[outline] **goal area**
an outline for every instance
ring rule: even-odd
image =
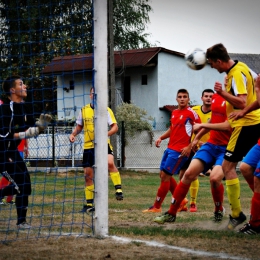
[[[17,214],[14,195],[14,203],[6,203],[6,198],[1,198],[0,213],[0,242],[64,236],[108,236],[108,169],[107,156],[107,108],[108,104],[107,29],[108,10],[107,1],[86,0],[53,1],[49,0],[37,1],[28,1],[5,1],[0,4],[0,21],[2,29],[0,33],[0,60],[1,86],[4,79],[13,75],[20,75],[27,87],[27,98],[23,101],[30,105],[33,116],[37,119],[41,113],[53,115],[51,123],[45,131],[37,137],[28,139],[28,157],[23,157],[30,174],[32,190],[29,200],[26,220],[31,229],[17,229]],[[94,118],[95,138],[94,190],[95,212],[87,213],[80,212],[85,202],[85,182],[82,164],[84,137],[83,132],[76,137],[75,143],[70,143],[69,136],[75,126],[77,117],[82,107],[90,103],[89,92],[94,87],[95,97],[95,114]],[[5,97],[5,93],[1,89],[1,99]],[[0,189],[5,188],[4,184],[0,184]]]

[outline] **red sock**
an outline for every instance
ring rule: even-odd
[[[189,190],[190,186],[190,184],[186,185],[188,184],[181,183],[183,182],[181,180],[180,182],[175,189],[172,199],[172,204],[171,202],[170,208],[168,212],[170,214],[175,216],[177,213],[177,211],[181,203],[186,196]]]
[[[177,187],[177,183],[175,179],[172,177],[170,180],[170,190],[171,194],[173,194],[176,187]]]
[[[215,212],[219,211],[219,210],[223,211],[223,207],[224,193],[224,187],[222,183],[217,187],[211,187],[211,191],[213,199],[215,206]]]
[[[4,177],[2,177],[0,181],[0,189],[2,189],[8,185],[9,185],[9,181]]]
[[[255,191],[251,201],[251,215],[249,223],[254,227],[259,227],[260,225],[260,197],[260,193],[257,193]]]
[[[155,209],[156,208],[160,208],[170,188],[170,181],[166,182],[161,182],[160,187],[158,188],[156,200],[154,204]]]
[[[2,177],[0,181],[0,189],[1,189],[9,185],[9,181],[4,177]],[[12,201],[13,197],[13,195],[9,195],[6,200],[8,203]]]
[[[13,199],[13,195],[8,195],[10,196],[7,196],[6,200],[9,204]]]
[[[254,192],[254,178],[247,178],[246,180],[251,190]]]

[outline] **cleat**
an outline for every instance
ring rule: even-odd
[[[253,227],[249,224],[251,223],[246,223],[243,227],[238,230],[238,233],[241,233],[249,235],[255,235],[260,234],[260,226],[258,227]]]
[[[224,206],[222,211],[220,210],[219,210],[215,212],[214,213],[214,220],[212,221],[217,222],[221,222],[225,214],[225,209]]]
[[[8,201],[4,198],[0,201],[0,205],[6,206],[9,205],[15,205],[15,201],[13,200],[9,201],[11,202],[6,202]]]
[[[185,212],[189,210],[188,209],[186,205],[182,207],[181,212]]]
[[[147,209],[142,211],[144,213],[150,213],[148,212],[153,213],[161,213],[162,212],[162,208],[158,208],[160,209],[153,207],[155,206],[151,206],[151,207]]]
[[[190,212],[197,212],[197,207],[195,203],[191,203],[190,206]]]
[[[167,212],[165,213],[164,214],[160,216],[155,218],[154,221],[155,222],[159,224],[164,224],[166,222],[175,222],[176,218],[177,217],[170,214]]]
[[[119,200],[123,200],[123,193],[121,192],[116,192],[115,195],[116,199]]]
[[[206,174],[202,173],[200,173],[199,176],[202,177],[206,177]]]
[[[246,217],[244,213],[242,212],[240,212],[239,217],[235,218],[234,218],[230,215],[229,214],[230,219],[228,225],[227,224],[227,229],[232,230],[234,230],[236,226],[237,226],[243,223],[246,219]]]
[[[90,213],[95,211],[95,210],[94,206],[90,205],[84,205],[82,210],[78,212],[81,213]]]
[[[30,229],[33,227],[31,226],[26,222],[24,222],[22,223],[17,225],[17,228],[20,229]]]
[[[188,199],[186,198],[184,198],[179,207],[177,211],[178,212],[185,211],[187,211],[187,207],[186,204],[188,203]],[[186,207],[186,210],[185,209]]]

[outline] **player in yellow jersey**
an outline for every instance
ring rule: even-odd
[[[231,230],[246,220],[246,216],[242,211],[240,200],[240,185],[236,170],[237,164],[257,142],[260,135],[260,108],[247,114],[242,118],[235,120],[231,118],[224,123],[216,124],[209,129],[220,130],[223,126],[223,124],[230,124],[233,130],[231,137],[227,146],[222,166],[226,181],[226,187],[228,198],[231,208],[231,213],[229,222],[227,228]],[[245,63],[230,59],[229,55],[223,44],[219,43],[207,49],[206,56],[209,64],[220,73],[226,72],[226,83],[224,89],[220,82],[216,82],[214,88],[215,91],[226,100],[227,115],[228,117],[233,113],[242,110],[256,101],[256,94],[254,84],[254,79],[258,76]]]
[[[211,116],[211,107],[212,97],[214,93],[215,92],[211,89],[204,89],[202,93],[201,99],[202,101],[202,105],[193,106],[192,109],[193,110],[198,114],[200,118],[202,123],[206,123],[210,120]],[[190,212],[197,212],[197,196],[199,188],[199,181],[197,177],[191,184],[190,189]],[[195,152],[191,152],[189,159],[181,169],[181,170],[179,174],[179,178],[181,179],[185,171],[188,167]],[[177,210],[180,211],[187,211],[188,209],[186,205],[188,203],[188,199],[186,197],[181,204],[179,209]],[[209,139],[209,132],[203,136],[200,140],[199,143],[199,147]],[[194,139],[194,135],[193,133],[192,140]]]
[[[81,211],[82,212],[92,212],[95,210],[94,205],[94,184],[93,180],[94,176],[94,171],[92,166],[94,165],[94,104],[92,101],[91,104],[88,104],[82,108],[79,114],[76,122],[77,124],[75,128],[71,134],[69,138],[70,142],[74,142],[77,135],[83,130],[84,132],[84,143],[83,164],[85,179],[85,193],[86,203]],[[115,196],[117,200],[123,200],[123,194],[121,184],[121,179],[120,174],[117,168],[114,163],[114,159],[113,152],[109,137],[116,133],[118,130],[118,125],[112,110],[107,106],[108,122],[109,127],[108,136],[108,170],[116,191]],[[91,88],[90,93],[90,98],[93,102],[94,93],[94,90],[95,89]]]

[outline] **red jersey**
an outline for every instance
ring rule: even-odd
[[[221,123],[227,121],[226,106],[226,102],[224,98],[223,98],[219,95],[215,93],[212,97],[211,112],[212,110],[211,119],[211,123]],[[216,145],[227,145],[229,141],[232,131],[233,130],[226,131],[222,131],[210,130],[210,137],[208,141],[208,142],[213,144]]]
[[[189,107],[188,107],[182,110],[179,109],[173,110],[171,117],[170,136],[168,146],[168,148],[174,150],[178,152],[181,152],[183,148],[189,145],[193,131],[193,126],[194,122],[198,123],[202,123],[197,113],[194,111]]]
[[[20,143],[17,148],[19,152],[23,152],[24,150],[25,143],[25,139],[22,139]]]

